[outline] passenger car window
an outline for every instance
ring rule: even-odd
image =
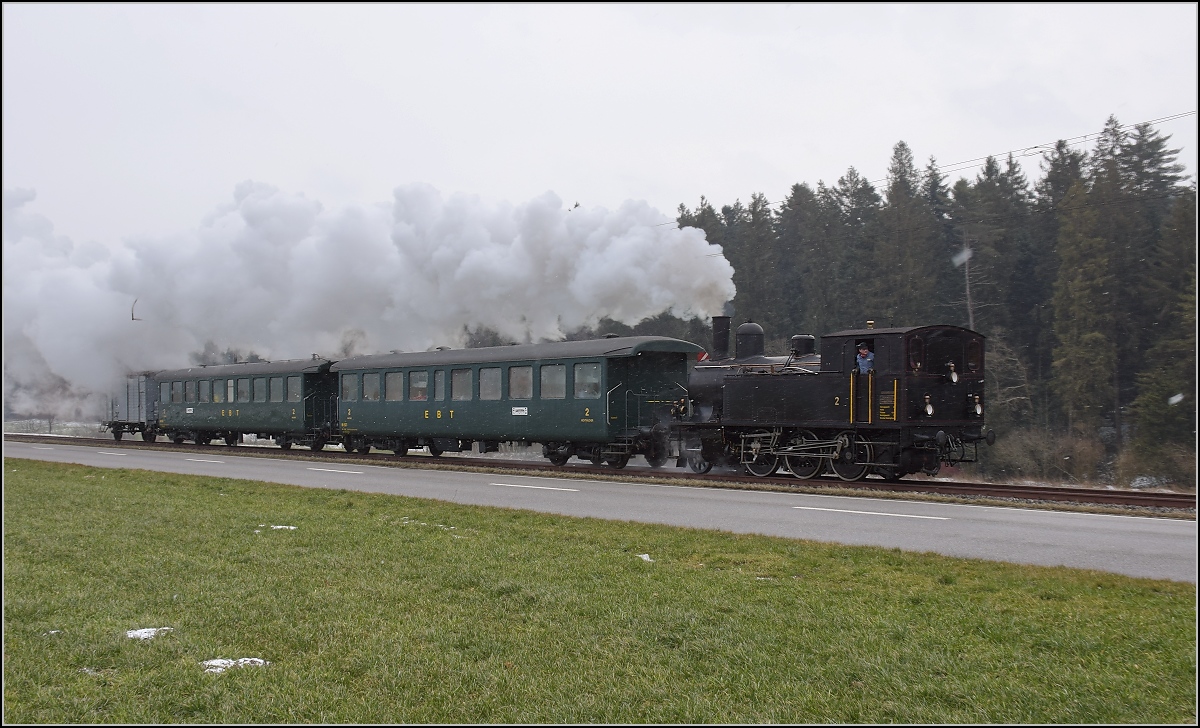
[[[344,374],[342,378],[341,397],[343,401],[357,401],[358,397],[358,374]]]
[[[533,370],[532,366],[514,366],[509,369],[509,399],[522,400],[531,399],[533,394]]]
[[[300,402],[302,397],[301,377],[297,376],[289,376],[287,379],[287,400],[291,402]]]
[[[204,403],[210,402],[211,394],[211,380],[202,380],[198,382],[198,394],[199,402]]]
[[[362,397],[363,401],[378,401],[380,398],[380,374],[376,372],[374,373],[367,373],[363,374],[362,381],[363,388]]]
[[[421,371],[409,373],[409,401],[427,401],[428,397],[428,372]]]
[[[216,380],[213,382],[212,393],[212,401],[215,403],[220,403],[224,401],[224,396],[225,384],[224,380]]]
[[[183,400],[183,382],[173,382],[171,386],[171,399],[172,403],[181,403]]]
[[[253,378],[253,401],[259,403],[266,402],[268,394],[267,378]]]
[[[185,402],[192,403],[196,402],[196,383],[193,381],[187,381],[185,384]]]
[[[501,372],[500,368],[481,368],[480,373],[480,400],[499,400],[501,397]]]
[[[446,395],[446,372],[442,370],[434,371],[434,401],[445,401]]]
[[[277,403],[282,402],[284,398],[284,381],[283,377],[272,377],[269,381],[269,401]]]
[[[237,380],[237,402],[242,403],[250,401],[250,380],[247,378],[242,378]]]
[[[472,389],[473,385],[471,370],[467,369],[452,370],[451,377],[451,399],[457,401],[464,401],[473,399],[473,393]]]
[[[403,401],[403,372],[389,372],[385,374],[384,389],[384,394],[386,401]]]
[[[545,399],[564,399],[566,395],[566,365],[558,364],[556,365],[543,365],[540,369],[540,398]]]
[[[574,390],[576,399],[599,399],[601,386],[600,367],[599,363],[582,363],[574,365],[574,375],[575,379]]]

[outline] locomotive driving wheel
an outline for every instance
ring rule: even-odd
[[[752,461],[744,463],[744,467],[747,473],[756,477],[768,477],[776,472],[779,466],[779,455],[773,454],[762,454],[755,456]]]
[[[767,432],[762,432],[755,435],[755,439],[752,446],[743,445],[744,449],[742,457],[744,470],[749,474],[756,477],[768,477],[776,472],[780,464],[780,457],[773,452],[765,453],[761,451],[760,443],[766,442],[768,447],[764,449],[770,449],[776,439]],[[750,451],[751,459],[745,460],[746,449]]]
[[[871,468],[872,451],[869,443],[853,432],[846,431],[837,435],[838,447],[832,463],[832,467],[836,475],[844,481],[855,481],[864,479]]]
[[[801,479],[810,479],[823,472],[825,460],[812,454],[785,455],[786,466],[794,476]],[[801,430],[786,443],[790,447],[795,447],[809,445],[816,442],[817,438],[811,431]]]

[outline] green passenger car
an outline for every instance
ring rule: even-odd
[[[163,434],[178,444],[188,439],[207,446],[215,438],[223,438],[227,445],[235,445],[245,433],[273,439],[286,450],[293,444],[305,444],[319,450],[329,441],[335,430],[336,397],[335,376],[329,372],[331,360],[314,357],[310,360],[258,362],[205,366],[156,373],[154,377],[158,388],[157,420],[153,428],[145,433],[149,440]]]
[[[338,376],[338,421],[347,449],[367,452],[372,446],[405,455],[410,448],[427,447],[432,454],[465,450],[477,442],[480,452],[496,451],[500,442],[541,443],[546,457],[559,466],[573,456],[622,468],[633,455],[643,454],[651,464],[660,465],[669,457],[668,426],[672,402],[685,397],[689,365],[703,349],[695,344],[665,337],[613,337],[593,340],[362,356],[337,361],[329,370]]]

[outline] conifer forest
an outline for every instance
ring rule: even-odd
[[[702,197],[695,207],[679,205],[677,223],[702,228],[733,265],[737,294],[731,305],[734,325],[753,319],[768,332],[768,353],[785,353],[789,336],[864,327],[869,318],[878,328],[953,323],[987,335],[989,422],[999,441],[985,452],[978,474],[997,480],[1030,480],[1144,487],[1196,485],[1196,188],[1164,134],[1149,124],[1124,125],[1111,116],[1100,133],[1079,142],[1060,141],[1022,159],[1037,167],[1035,179],[1014,156],[986,158],[973,179],[950,179],[932,158],[921,167],[905,141],[895,144],[885,179],[873,183],[851,167],[835,184],[798,182],[781,197],[755,191],[747,200],[711,201]],[[676,336],[708,346],[708,325],[663,315],[632,327],[605,321],[603,331]]]

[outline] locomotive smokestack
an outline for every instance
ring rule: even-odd
[[[730,324],[731,317],[727,316],[713,316],[713,341],[711,358],[715,360],[720,360],[728,358],[729,354],[729,346]]]

